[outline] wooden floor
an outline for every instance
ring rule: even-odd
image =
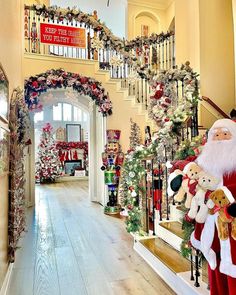
[[[122,220],[105,215],[100,205],[92,203],[88,200],[88,186],[86,181],[68,182],[50,185],[36,186],[36,205],[35,212],[32,208],[29,213],[28,230],[21,242],[21,247],[18,251],[7,295],[79,295],[88,294],[109,295],[114,294],[121,295],[126,294],[165,295],[174,293],[138,255],[132,248],[133,238],[125,230],[125,226]]]

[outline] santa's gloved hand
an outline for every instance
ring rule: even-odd
[[[236,217],[236,203],[233,203],[229,205],[227,209],[227,212],[230,216],[235,217]]]

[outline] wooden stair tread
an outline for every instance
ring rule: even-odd
[[[176,221],[172,221],[168,222],[161,222],[159,225],[171,232],[179,237],[183,239],[184,237],[183,229],[182,228],[182,224],[180,222]]]
[[[191,266],[189,261],[180,255],[182,254],[170,246],[165,242],[159,238],[150,238],[152,239],[148,239],[140,240],[140,243],[147,249],[156,257],[164,263],[169,269],[175,273],[179,273],[183,272],[190,271]]]

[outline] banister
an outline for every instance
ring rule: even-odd
[[[217,105],[208,97],[204,96],[202,96],[202,100],[203,100],[213,107],[222,117],[230,119],[230,117]]]

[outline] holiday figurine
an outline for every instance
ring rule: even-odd
[[[151,142],[151,137],[150,126],[146,126],[145,131],[145,146],[149,146]]]
[[[120,130],[107,130],[107,139],[108,143],[105,147],[105,151],[102,155],[102,159],[103,165],[101,168],[104,172],[105,178],[105,183],[108,187],[108,192],[109,200],[105,208],[105,214],[116,214],[120,212],[120,207],[117,203],[117,196],[120,174],[120,169],[123,164],[124,160],[124,155],[121,151],[121,147],[119,143],[120,135]]]
[[[38,38],[37,29],[36,22],[32,22],[31,33],[32,50],[32,53],[36,53],[37,51],[37,36]]]
[[[234,295],[236,288],[236,230],[235,226],[236,206],[236,123],[229,119],[222,119],[215,122],[209,131],[208,135],[208,139],[200,155],[196,161],[203,171],[220,180],[216,190],[210,194],[206,203],[209,211],[204,224],[196,223],[194,231],[191,236],[191,243],[196,249],[201,250],[208,262],[209,266],[209,282],[211,295],[215,294]]]

